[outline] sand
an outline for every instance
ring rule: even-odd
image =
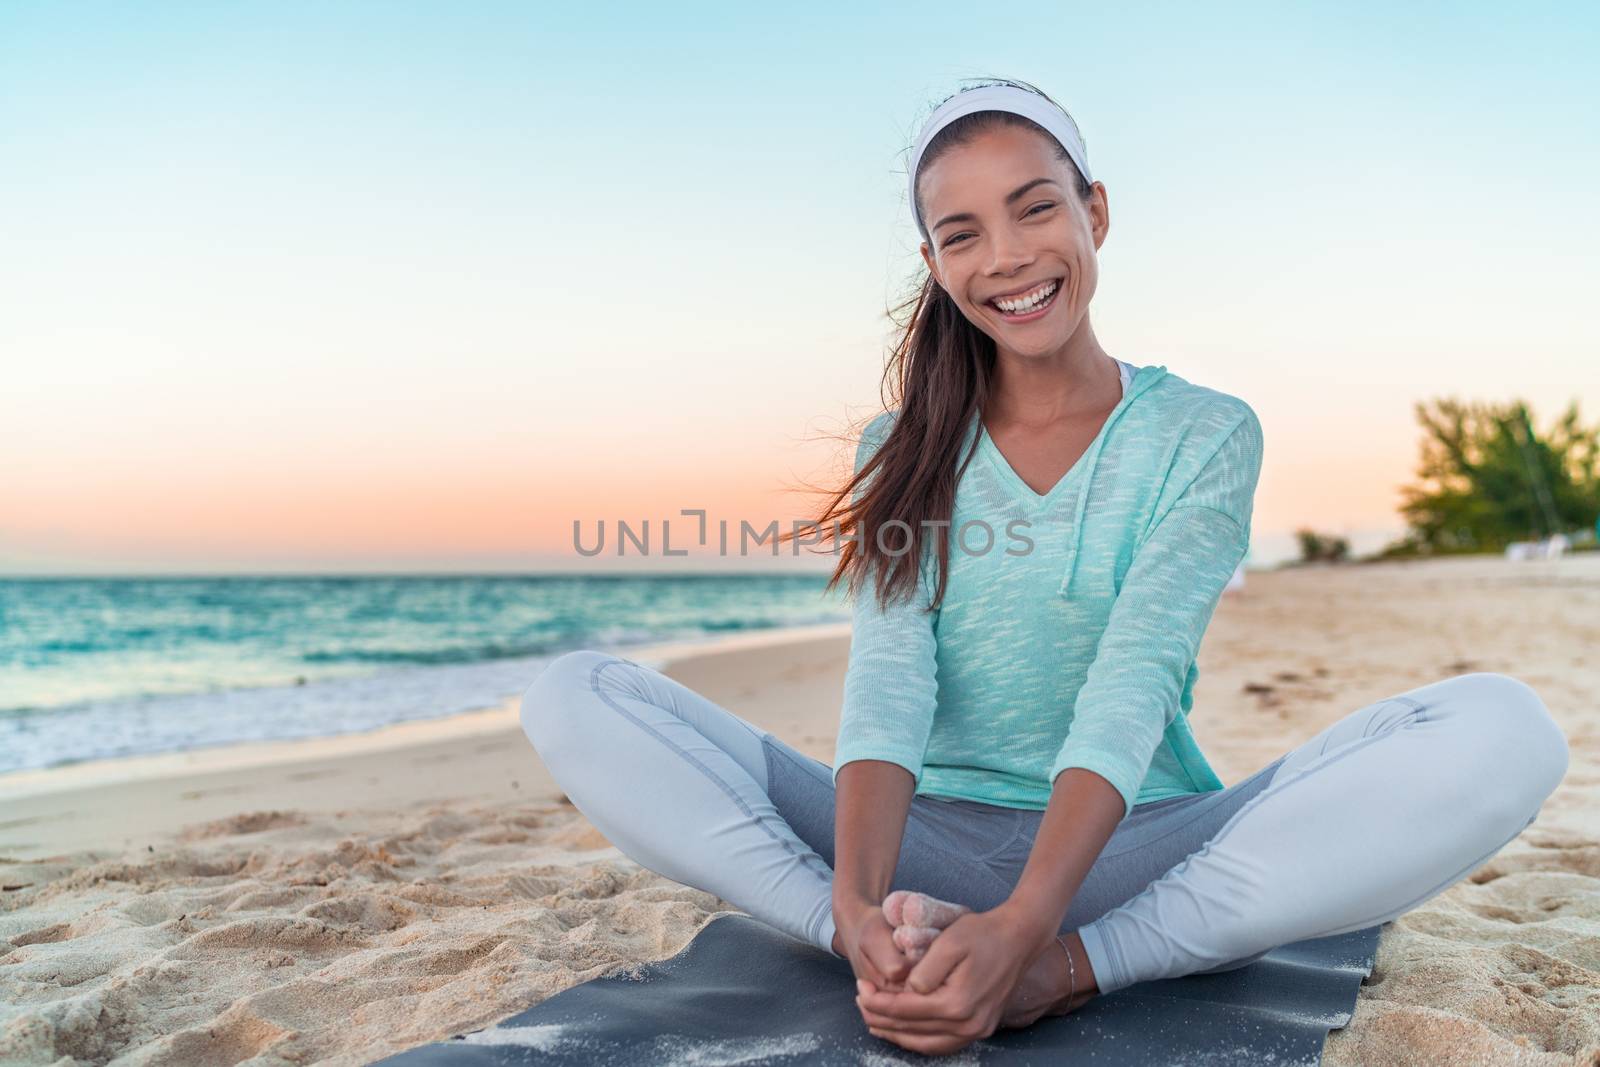
[[[498,1022],[571,985],[675,954],[728,902],[644,870],[609,844],[561,795],[519,730],[515,704],[346,738],[249,745],[0,776],[0,1061],[7,1064],[146,1063],[357,1064]],[[1573,765],[1537,821],[1480,871],[1396,921],[1386,932],[1351,1025],[1329,1036],[1326,1064],[1600,1064],[1600,554],[1549,561],[1474,559],[1298,569],[1250,575],[1243,593],[1226,595],[1204,643],[1192,726],[1224,782],[1240,779],[1345,713],[1388,694],[1470,670],[1504,671],[1534,685],[1568,734]],[[847,627],[827,626],[634,653],[810,754],[829,761],[849,640]]]

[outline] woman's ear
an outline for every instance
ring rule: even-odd
[[[1089,210],[1095,247],[1097,251],[1103,244],[1109,230],[1109,214],[1108,193],[1103,183],[1096,180],[1091,186],[1093,194]]]
[[[943,284],[940,278],[936,262],[934,257],[931,253],[927,242],[922,242],[919,247],[920,253],[930,273],[938,284],[943,288]]]

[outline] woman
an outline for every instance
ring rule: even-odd
[[[889,369],[897,403],[865,428],[853,477],[822,518],[850,531],[834,581],[848,575],[854,596],[852,643],[834,766],[822,764],[658,672],[596,650],[567,653],[542,672],[523,699],[523,728],[575,805],[628,856],[669,878],[701,888],[852,963],[868,1030],[913,1051],[940,1054],[1141,981],[1241,967],[1282,944],[1388,922],[1460,880],[1528,826],[1567,769],[1567,741],[1532,688],[1500,673],[1469,673],[1396,694],[1356,710],[1240,782],[1224,788],[1188,730],[1199,643],[1224,588],[1246,555],[1263,442],[1255,413],[1240,399],[1106,354],[1088,320],[1109,211],[1072,118],[1033,86],[1002,80],[949,97],[928,120],[911,159],[911,202],[928,273]]]

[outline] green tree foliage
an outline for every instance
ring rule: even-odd
[[[1299,528],[1295,532],[1300,548],[1300,562],[1343,562],[1349,557],[1349,542],[1344,538],[1333,535],[1319,533],[1310,528]]]
[[[1401,488],[1404,501],[1400,509],[1408,524],[1408,535],[1383,551],[1384,556],[1463,552],[1498,552],[1511,542],[1542,539],[1551,535],[1592,529],[1600,512],[1600,427],[1583,427],[1576,400],[1546,434],[1537,433],[1527,405],[1518,399],[1501,405],[1464,403],[1449,398],[1416,404],[1415,413],[1424,430],[1416,484]]]

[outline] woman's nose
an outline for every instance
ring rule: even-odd
[[[991,244],[991,259],[989,274],[997,277],[1014,275],[1031,263],[1033,257],[1025,245],[1021,241],[1002,235],[996,235]]]

